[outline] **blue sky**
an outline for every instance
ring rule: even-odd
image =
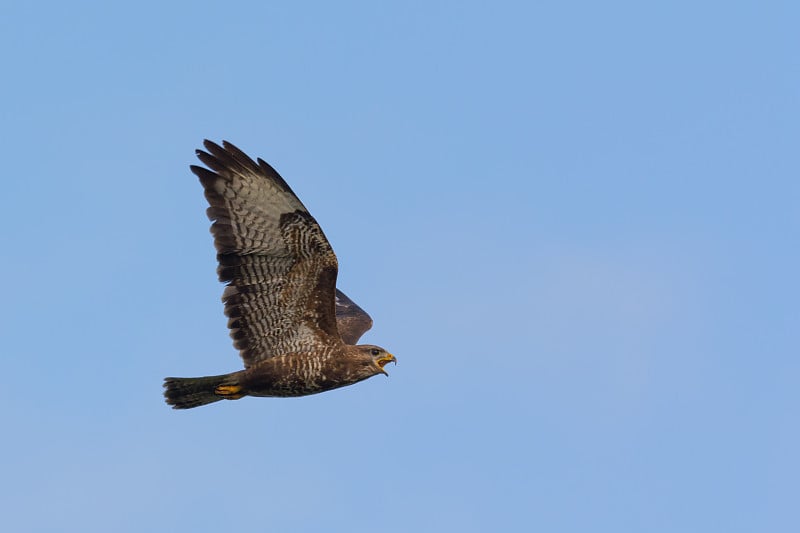
[[[4,76],[0,108],[4,195],[2,343],[2,418],[0,508],[6,528],[17,531],[412,531],[703,532],[798,531],[800,331],[800,163],[796,152],[800,133],[800,8],[793,2],[295,2],[143,2],[123,4],[79,2],[10,2],[0,18],[0,46]],[[241,368],[225,327],[202,189],[188,169],[203,138],[228,140],[274,164],[319,221],[340,258],[339,286],[373,315],[375,327],[363,340],[385,346],[399,358],[390,375],[319,396],[297,399],[246,399],[179,413],[168,408],[160,397],[163,376],[216,374]]]

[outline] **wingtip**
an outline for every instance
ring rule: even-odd
[[[214,147],[218,147],[220,146],[213,141],[208,139],[204,139],[203,142],[203,146],[208,150],[213,150]]]

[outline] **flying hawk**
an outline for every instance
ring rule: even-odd
[[[395,356],[375,345],[355,345],[361,335],[371,327],[373,321],[362,309],[336,288],[338,266],[337,259],[321,228],[279,174],[261,158],[255,162],[233,145],[223,140],[222,147],[206,139],[205,150],[196,150],[197,157],[207,168],[191,165],[191,169],[199,178],[210,206],[207,211],[217,252],[219,280],[227,284],[222,297],[233,343],[244,362],[244,370],[222,375],[193,378],[165,378],[165,400],[176,409],[187,409],[226,399],[238,399],[245,396],[286,397],[310,395],[353,384],[378,374],[388,375],[383,367],[389,362],[396,362]]]

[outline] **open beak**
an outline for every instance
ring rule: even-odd
[[[387,353],[380,358],[376,360],[376,364],[380,367],[380,371],[385,375],[389,376],[388,375],[384,368],[389,362],[393,362],[397,364],[396,357],[391,354]]]

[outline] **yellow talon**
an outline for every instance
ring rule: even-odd
[[[232,399],[232,400],[241,398],[245,395],[241,393],[242,387],[238,385],[218,385],[214,391],[216,395],[222,396],[227,399]]]

